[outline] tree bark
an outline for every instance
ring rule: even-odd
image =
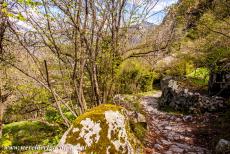
[[[92,82],[94,86],[94,91],[96,99],[97,105],[100,105],[101,104],[100,93],[99,87],[97,79],[97,75],[96,64],[93,64],[92,79],[93,81]]]
[[[3,0],[1,1],[0,2],[0,56],[2,56],[3,52],[3,42],[6,26],[6,17],[4,13],[2,12],[4,0]]]
[[[0,88],[0,139],[2,137],[3,123],[3,116],[5,108],[4,103],[3,105],[2,91],[1,86]]]
[[[2,84],[0,84],[0,139],[2,137],[3,123],[3,119],[4,113],[6,109],[7,103],[7,98],[12,94],[8,93],[3,95]]]
[[[0,106],[0,139],[2,137],[3,123],[3,119],[4,111],[5,109],[4,104],[1,103]]]
[[[4,0],[2,0],[0,3],[0,59],[3,55],[3,40],[5,32],[5,22],[4,15],[2,11],[3,7],[2,5],[4,2]],[[3,118],[5,107],[6,106],[2,103],[4,103],[2,91],[2,82],[0,77],[0,138],[2,137],[3,123]],[[0,75],[3,75],[1,74],[2,70],[0,68],[1,73],[0,71]]]

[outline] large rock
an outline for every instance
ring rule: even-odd
[[[126,154],[141,153],[142,147],[132,133],[130,129],[126,114],[126,110],[124,108],[117,106],[107,104],[109,105],[101,105],[85,113],[77,118],[74,122],[72,126],[63,136],[58,146],[61,149],[53,151],[54,153],[63,154],[76,154],[80,152],[91,153],[110,154]]]
[[[159,102],[159,107],[164,107],[169,106],[176,110],[188,112],[192,113],[213,112],[220,111],[225,107],[224,100],[222,97],[212,96],[214,97],[209,97],[196,92],[192,92],[192,91],[181,86],[175,78],[169,76],[162,79],[161,84],[162,94],[161,98]]]

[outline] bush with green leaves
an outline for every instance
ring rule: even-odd
[[[54,124],[60,124],[60,125],[64,123],[63,119],[58,111],[55,107],[51,106],[47,107],[49,108],[46,108],[44,117],[47,122]],[[62,105],[62,109],[64,114],[67,119],[71,121],[75,120],[76,117],[63,106]]]
[[[31,84],[22,84],[24,85],[19,85],[15,87],[15,89],[17,97],[14,102],[10,103],[7,108],[6,112],[4,115],[4,122],[7,123],[24,120],[28,119],[35,118],[43,117],[44,113],[44,109],[51,105],[52,103],[51,96],[49,92],[45,89],[41,87],[37,87]]]
[[[207,79],[209,74],[209,70],[207,68],[203,67],[199,68],[195,69],[196,70],[191,73],[187,75],[187,77],[196,78],[203,79]]]
[[[165,72],[166,75],[173,76],[178,76],[183,77],[195,70],[193,62],[186,59],[179,59],[178,61],[174,62],[174,64],[172,66],[168,67],[166,71]]]
[[[209,80],[209,73],[210,73],[209,69],[208,69],[204,67],[200,67],[202,68],[197,68],[196,70],[191,73],[187,75],[187,78],[191,79],[194,83],[202,85],[207,85]]]
[[[117,81],[116,85],[119,93],[125,93],[129,94],[133,93],[144,92],[152,90],[153,87],[152,86],[154,80],[159,78],[159,76],[156,72],[152,71],[151,70],[149,66],[141,63],[140,61],[134,60],[127,60],[121,64],[117,72]]]

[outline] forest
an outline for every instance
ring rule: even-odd
[[[122,154],[225,154],[230,153],[230,0],[225,0],[0,0],[0,154]]]

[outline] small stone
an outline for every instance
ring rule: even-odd
[[[163,154],[173,154],[173,152],[171,151],[167,151]]]
[[[193,130],[190,128],[185,129],[189,132],[191,132]]]
[[[171,116],[170,119],[170,120],[174,120],[175,118],[175,116]]]
[[[137,122],[146,122],[146,118],[145,117],[143,114],[137,113]]]
[[[188,93],[188,89],[184,89],[184,93]]]
[[[183,153],[184,151],[185,150],[177,147],[172,147],[174,148],[170,148],[170,150],[176,153]]]
[[[164,148],[159,144],[155,144],[154,147],[155,148],[159,150],[162,150]]]
[[[193,142],[192,138],[187,137],[183,138],[185,139],[186,143],[193,144]]]
[[[174,135],[174,140],[179,140],[180,138],[180,136],[176,135],[175,137]]]
[[[184,140],[184,136],[180,135],[179,138],[180,140]]]
[[[193,117],[190,115],[183,117],[183,119],[185,122],[188,121],[186,122],[191,121],[193,120]]]
[[[172,143],[168,141],[163,139],[163,140],[160,141],[165,145],[169,145],[172,144]]]
[[[170,126],[166,126],[165,129],[168,130],[172,130],[172,127]]]
[[[150,153],[154,154],[155,152],[155,150],[150,148],[145,148],[144,151],[144,153]]]
[[[190,146],[186,144],[176,143],[177,146],[182,149],[190,149]]]
[[[224,139],[220,139],[216,147],[216,153],[226,153],[230,151],[230,141]]]
[[[158,139],[156,139],[156,143],[159,144],[161,144],[161,141]]]

